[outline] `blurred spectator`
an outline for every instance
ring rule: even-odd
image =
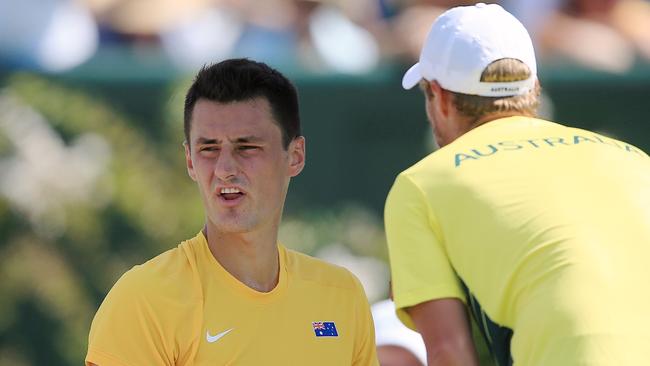
[[[409,329],[400,322],[395,313],[395,308],[392,300],[384,300],[374,304],[371,308],[375,326],[375,331],[377,351],[378,358],[381,366],[422,366],[426,365],[427,359],[425,346],[420,334]]]
[[[334,1],[307,0],[231,1],[223,1],[214,4],[199,16],[162,32],[161,36],[163,46],[173,60],[183,68],[192,69],[203,64],[228,57],[248,57],[277,65],[290,66],[299,65],[313,71],[330,70],[337,72],[352,74],[369,72],[378,64],[380,56],[377,42],[371,33],[348,18],[341,5]]]
[[[98,39],[97,27],[90,13],[76,2],[72,0],[0,0],[0,63],[11,68],[19,68],[34,69],[49,72],[61,72],[81,64],[93,55],[97,47]]]
[[[610,17],[612,22],[619,31],[634,44],[637,50],[646,60],[650,62],[650,3],[646,0],[628,0],[624,1],[620,1],[611,13]]]
[[[650,60],[650,2],[643,0],[502,0],[485,2],[498,2],[515,15],[526,27],[535,41],[539,58],[548,62],[571,62],[581,66],[611,72],[627,72],[639,58],[645,62]],[[396,38],[397,54],[401,54],[411,61],[418,58],[421,45],[432,21],[445,10],[452,6],[473,4],[479,1],[429,0],[394,0],[393,2],[398,9],[397,15],[390,19],[391,27]]]
[[[395,5],[398,9],[398,14],[390,20],[392,30],[397,38],[396,42],[400,52],[406,59],[407,63],[411,63],[419,58],[420,51],[421,47],[433,21],[446,10],[451,7],[476,3],[476,1],[456,0],[395,0]]]
[[[369,31],[349,19],[340,7],[325,1],[320,3],[309,13],[308,29],[310,42],[315,52],[327,67],[336,71],[350,74],[371,72],[378,63],[380,55],[377,41]]]
[[[81,64],[93,55],[98,47],[115,44],[133,51],[145,50],[154,57],[165,56],[181,69],[194,70],[202,65],[231,57],[248,57],[286,68],[296,67],[313,72],[334,72],[348,74],[361,74],[372,72],[382,60],[400,58],[410,63],[418,57],[421,45],[432,21],[449,7],[477,3],[465,0],[269,0],[38,0],[0,0],[0,65],[57,72],[66,70]],[[570,61],[586,67],[613,72],[626,72],[639,59],[650,61],[650,3],[646,0],[492,0],[500,3],[522,21],[536,41],[539,59],[555,62]]]
[[[121,38],[127,41],[132,41],[140,39],[156,38],[158,34],[174,27],[183,22],[192,20],[199,16],[215,0],[81,0],[93,13],[105,33],[112,34],[115,39]]]
[[[224,1],[215,2],[199,13],[196,17],[187,19],[161,32],[160,37],[164,51],[179,68],[189,70],[194,70],[203,65],[225,59],[233,55],[235,46],[242,36],[245,28],[245,16],[236,8]]]
[[[650,59],[650,4],[644,0],[532,0],[528,1],[502,0],[502,4],[523,22],[537,43],[536,49],[541,59],[552,60],[557,59],[561,61],[566,60],[594,69],[612,72],[624,72],[629,70],[639,56],[646,61]]]

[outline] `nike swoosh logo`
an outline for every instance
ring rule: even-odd
[[[210,330],[206,331],[206,338],[207,342],[212,343],[213,343],[217,341],[224,336],[234,329],[235,328],[232,328],[217,334],[213,336],[210,335],[209,331]]]

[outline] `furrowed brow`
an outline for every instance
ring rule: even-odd
[[[228,139],[232,143],[238,144],[253,143],[260,143],[265,141],[264,139],[258,136],[251,135],[249,136],[244,136],[233,139]],[[219,139],[200,137],[195,140],[195,145],[204,145],[221,144],[223,141]]]
[[[200,137],[195,140],[195,144],[200,145],[218,144],[222,142],[221,141],[217,139],[213,139],[201,137]]]
[[[259,143],[264,141],[264,139],[260,137],[251,135],[252,136],[245,136],[237,138],[233,140],[231,140],[231,142],[240,144],[243,143]]]

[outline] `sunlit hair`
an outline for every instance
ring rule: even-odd
[[[514,112],[526,116],[535,116],[539,105],[539,97],[542,89],[536,80],[534,88],[526,94],[506,97],[489,97],[465,94],[449,91],[453,96],[454,107],[463,115],[473,120],[477,120],[484,115],[494,113]],[[510,82],[528,79],[531,75],[531,71],[527,65],[519,60],[511,58],[504,58],[495,61],[488,65],[481,75],[481,81],[486,82]],[[431,91],[426,82],[427,81],[420,82],[420,87],[429,99],[433,96]]]
[[[536,115],[539,104],[539,97],[541,92],[540,83],[536,81],[534,88],[526,94],[506,97],[486,97],[452,92],[454,104],[457,110],[462,114],[473,119],[477,119],[486,114],[494,113],[513,112],[523,115],[532,117]],[[510,58],[505,58],[493,62],[486,67],[481,76],[481,82],[510,82],[524,80],[529,78],[531,74],[531,70],[526,64],[519,60]]]

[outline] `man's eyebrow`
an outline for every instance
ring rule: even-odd
[[[265,140],[264,139],[258,136],[250,135],[249,136],[245,136],[237,138],[233,140],[230,140],[234,143],[257,143],[262,142]]]
[[[250,136],[245,136],[239,137],[233,140],[228,140],[234,143],[257,143],[262,142],[265,140],[258,136],[252,135],[248,135]],[[196,144],[208,145],[209,144],[221,144],[223,140],[200,137],[195,140]]]
[[[196,145],[197,144],[219,144],[221,141],[217,139],[211,139],[203,137],[200,137],[195,140]]]

